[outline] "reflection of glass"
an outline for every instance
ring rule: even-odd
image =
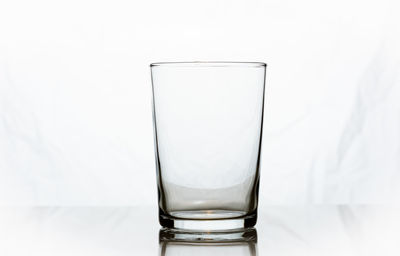
[[[203,255],[211,256],[215,255],[238,256],[257,256],[257,231],[253,228],[248,229],[238,230],[231,232],[184,232],[168,229],[161,229],[159,234],[160,248],[160,256],[169,256],[188,255],[192,256]]]
[[[159,203],[159,216],[160,224],[165,227],[192,230],[224,230],[251,227],[255,225],[257,219],[260,155],[261,148],[264,101],[264,83],[266,63],[248,62],[181,62],[179,63],[153,63],[151,67],[153,95],[153,112]]]

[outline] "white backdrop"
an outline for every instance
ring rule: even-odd
[[[59,205],[123,205],[156,204],[156,188],[151,111],[151,92],[149,63],[157,61],[219,60],[230,61],[267,61],[267,90],[261,182],[261,203],[369,203],[400,202],[400,170],[400,20],[396,1],[332,1],[262,0],[144,1],[98,0],[43,1],[0,0],[0,204]]]

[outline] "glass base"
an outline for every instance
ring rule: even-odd
[[[182,230],[201,231],[229,231],[242,229],[252,227],[256,224],[257,218],[257,213],[255,212],[244,216],[242,211],[240,215],[237,211],[192,211],[172,212],[170,216],[166,214],[160,209],[159,220],[160,224],[164,227],[172,229]]]

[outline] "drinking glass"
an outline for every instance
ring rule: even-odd
[[[153,102],[153,119],[156,166],[158,189],[159,221],[162,226],[169,228],[193,230],[227,230],[251,227],[256,224],[257,214],[264,101],[266,64],[259,62],[166,62],[151,64]]]

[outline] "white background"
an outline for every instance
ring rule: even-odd
[[[261,203],[376,203],[399,202],[400,166],[400,21],[396,1],[298,1],[294,0],[244,1],[205,0],[201,1],[154,0],[146,1],[96,1],[92,0],[42,1],[0,0],[0,205],[127,205],[156,204],[156,188],[151,111],[151,92],[149,63],[159,61],[219,60],[230,61],[267,61],[267,89],[261,181]]]

